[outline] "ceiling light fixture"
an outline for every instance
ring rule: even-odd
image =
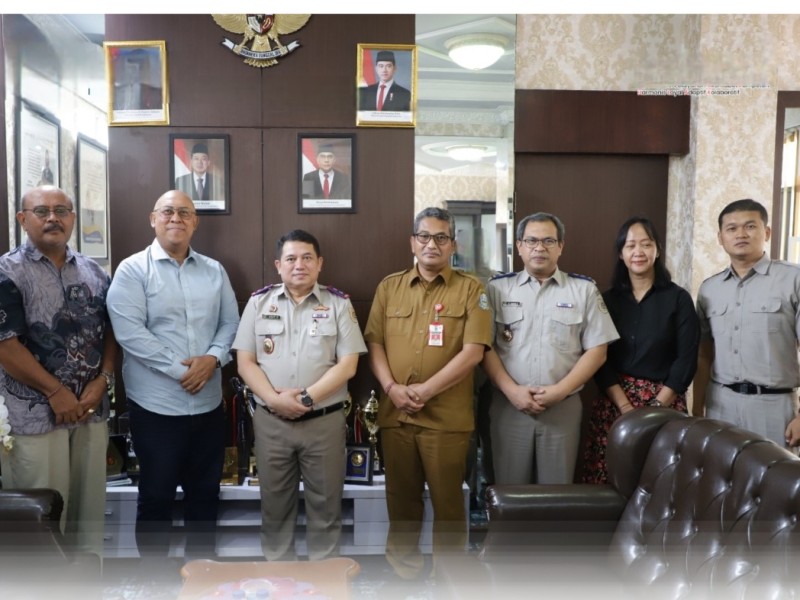
[[[508,42],[505,36],[497,34],[479,33],[475,34],[467,34],[454,37],[445,41],[449,56],[454,62],[465,69],[474,70],[484,69],[494,64],[505,52]]]
[[[486,146],[468,145],[456,145],[447,147],[446,151],[448,156],[453,160],[469,162],[479,162],[483,157],[488,155],[488,149]]]

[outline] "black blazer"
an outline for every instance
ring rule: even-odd
[[[207,171],[205,185],[202,197],[198,197],[195,182],[195,178],[193,173],[181,176],[175,179],[175,187],[189,196],[193,200],[208,200],[215,199],[217,200],[222,198],[222,194],[211,194],[214,187],[214,179],[213,174]]]
[[[410,111],[411,95],[409,90],[400,86],[396,83],[394,83],[387,91],[382,109],[384,111]],[[359,88],[359,110],[368,111],[374,111],[378,109],[376,107],[379,84],[374,84],[364,88]]]
[[[335,169],[333,171],[334,175],[330,191],[329,198],[334,199],[352,199],[351,184],[349,176]],[[304,175],[302,185],[302,197],[307,198],[322,199],[324,197],[319,175],[319,170],[315,170]]]

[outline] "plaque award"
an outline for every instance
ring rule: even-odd
[[[370,468],[372,452],[371,447],[369,444],[353,443],[353,432],[348,423],[348,417],[352,410],[353,405],[352,396],[348,393],[344,403],[346,443],[346,460],[345,483],[364,485],[372,485],[372,469]]]

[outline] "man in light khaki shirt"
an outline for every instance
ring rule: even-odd
[[[800,417],[796,417],[797,389],[800,384],[800,367],[797,354],[800,335],[800,266],[770,259],[763,250],[771,235],[767,212],[763,205],[749,198],[729,203],[719,214],[719,241],[731,259],[731,266],[704,281],[698,292],[697,307],[701,325],[701,340],[697,373],[694,380],[692,413],[730,422],[768,438],[782,446],[800,445]]]
[[[482,283],[470,275],[451,269],[450,260],[455,250],[453,217],[444,209],[428,208],[417,214],[410,243],[418,262],[414,268],[388,276],[377,287],[365,334],[370,352],[370,365],[383,390],[379,410],[383,454],[386,470],[386,494],[390,525],[386,548],[387,559],[401,578],[414,579],[424,575],[424,562],[418,546],[424,511],[423,492],[426,481],[431,492],[434,516],[433,548],[435,557],[446,551],[463,551],[467,540],[466,518],[462,492],[470,434],[474,427],[472,372],[491,343],[490,311]]]
[[[239,374],[253,392],[260,407],[254,417],[255,445],[262,504],[262,548],[268,560],[291,560],[295,558],[294,533],[297,517],[300,476],[304,484],[308,554],[310,559],[321,559],[337,554],[341,530],[341,503],[345,472],[345,418],[342,410],[347,394],[347,381],[355,374],[358,358],[366,349],[353,307],[347,295],[333,287],[319,285],[317,281],[323,264],[318,240],[303,230],[293,230],[277,242],[275,266],[284,284],[268,286],[254,293],[244,311],[233,347],[237,352]]]
[[[619,337],[599,291],[591,278],[559,271],[558,262],[564,243],[564,226],[558,218],[547,213],[536,213],[523,219],[517,226],[517,249],[525,267],[522,271],[493,278],[488,285],[489,300],[494,312],[495,332],[493,349],[484,356],[483,366],[495,387],[490,412],[490,423],[495,479],[497,484],[572,483],[578,450],[582,407],[579,392],[606,359],[607,345]]]

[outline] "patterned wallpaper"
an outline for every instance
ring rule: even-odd
[[[495,201],[497,193],[497,175],[494,168],[489,165],[475,166],[471,165],[455,171],[450,171],[444,174],[432,172],[425,172],[418,167],[415,177],[415,212],[430,207],[444,207],[446,200],[462,200]]]
[[[695,291],[704,278],[724,268],[727,258],[717,243],[717,213],[730,201],[744,197],[756,198],[771,207],[777,90],[800,90],[800,15],[519,15],[517,22],[517,88],[526,89],[634,90],[646,84],[744,85],[739,95],[694,96],[691,111],[690,154],[670,160],[668,219],[668,264],[680,283]],[[768,83],[769,89],[747,88]]]

